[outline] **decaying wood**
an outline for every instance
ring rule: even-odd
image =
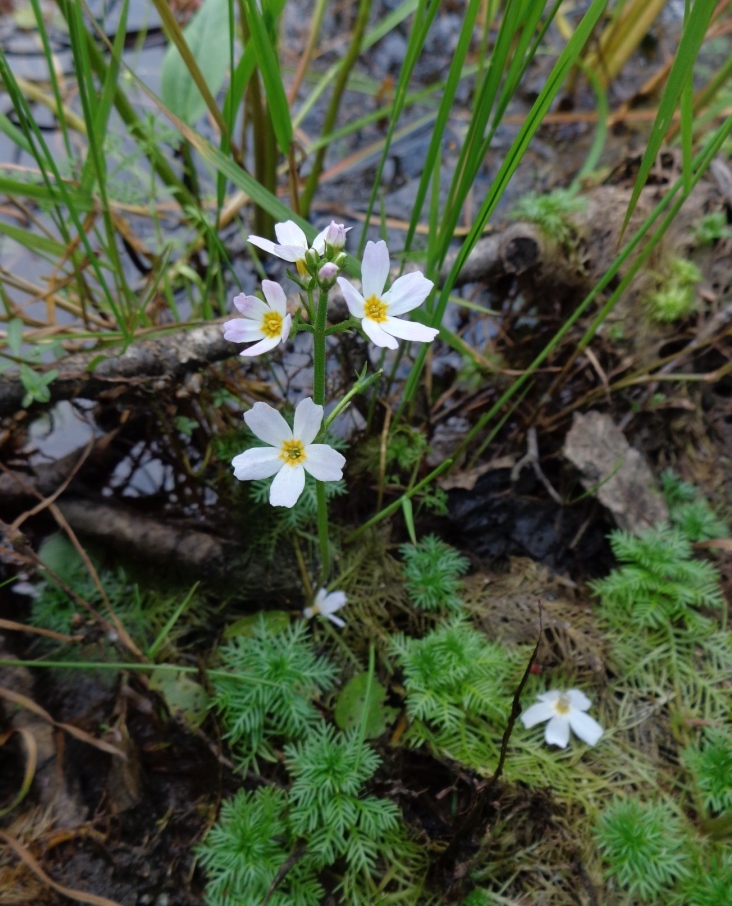
[[[177,577],[182,581],[199,580],[207,587],[237,588],[242,600],[261,598],[263,592],[291,592],[301,587],[301,582],[295,573],[283,568],[274,572],[259,558],[254,557],[233,540],[188,525],[155,519],[117,504],[78,498],[61,499],[58,506],[73,530],[86,540],[94,541],[135,562],[151,565]]]
[[[146,397],[176,385],[187,375],[208,365],[236,355],[240,351],[237,346],[223,338],[221,323],[215,322],[189,330],[179,330],[154,339],[136,341],[120,354],[99,349],[69,356],[55,363],[60,375],[49,385],[52,401],[79,397],[95,399],[104,393],[121,389]],[[25,390],[17,375],[3,375],[0,379],[0,417],[11,415],[20,409]]]

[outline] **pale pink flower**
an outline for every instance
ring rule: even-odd
[[[244,416],[247,425],[258,438],[271,446],[249,449],[233,458],[234,476],[241,481],[274,477],[270,490],[269,501],[273,506],[293,507],[303,491],[306,471],[319,481],[333,481],[341,479],[346,457],[326,444],[312,442],[319,432],[323,419],[323,407],[307,397],[296,406],[292,430],[278,411],[264,402],[257,402]]]
[[[409,273],[398,278],[387,292],[383,292],[390,269],[389,253],[385,241],[367,242],[362,263],[362,293],[358,292],[349,281],[340,276],[337,281],[342,291],[350,312],[353,316],[362,320],[362,328],[369,338],[378,346],[396,349],[398,345],[395,338],[421,342],[431,342],[440,331],[420,323],[396,318],[422,305],[434,284],[419,272]]]
[[[259,341],[241,352],[241,356],[256,356],[264,353],[287,340],[291,328],[292,318],[287,312],[286,296],[279,284],[268,280],[262,280],[262,289],[266,301],[262,301],[258,297],[241,294],[233,299],[234,304],[244,317],[231,320],[224,323],[224,338],[233,342],[240,343]]]
[[[591,702],[580,690],[572,689],[567,691],[551,690],[538,696],[539,701],[527,709],[521,716],[524,727],[530,728],[543,721],[548,721],[545,731],[545,742],[565,749],[568,744],[570,736],[570,728],[581,740],[593,747],[603,735],[603,727],[585,712],[591,707]]]

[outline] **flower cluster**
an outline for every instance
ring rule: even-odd
[[[286,342],[293,330],[307,330],[320,339],[320,349],[325,350],[325,335],[357,325],[376,346],[397,349],[397,339],[429,343],[438,335],[438,329],[398,317],[418,308],[432,291],[433,283],[418,272],[402,275],[385,291],[390,269],[389,253],[385,242],[368,242],[364,252],[361,271],[361,292],[339,274],[347,258],[344,250],[349,229],[334,222],[318,234],[310,246],[303,230],[293,220],[275,225],[276,242],[252,234],[247,238],[251,244],[294,265],[297,273],[287,271],[303,292],[304,319],[299,310],[294,316],[288,312],[285,290],[278,283],[268,280],[262,282],[263,300],[253,295],[239,294],[232,300],[241,316],[224,323],[224,337],[232,342],[250,344],[240,354],[246,357],[259,356]],[[298,405],[292,430],[277,411],[263,403],[258,403],[244,416],[249,429],[271,447],[246,450],[232,459],[235,477],[243,481],[274,476],[270,492],[270,504],[292,508],[303,491],[306,471],[319,481],[333,481],[341,478],[345,458],[327,444],[314,443],[323,423],[323,406],[307,398]],[[343,324],[326,327],[325,300],[337,281],[352,317]],[[317,325],[313,294],[316,289],[321,293],[317,311],[321,316]],[[314,394],[322,403],[322,387],[320,395]]]

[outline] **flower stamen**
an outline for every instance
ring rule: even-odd
[[[262,320],[261,329],[265,336],[271,339],[273,339],[280,336],[282,331],[283,317],[277,312],[270,312],[264,316]]]
[[[555,709],[558,714],[564,715],[568,714],[571,710],[571,705],[566,695],[562,695],[557,701],[555,705]]]
[[[388,306],[381,299],[374,295],[364,302],[364,316],[378,323],[384,323],[387,319],[387,314]]]
[[[304,447],[301,441],[297,439],[283,441],[279,456],[287,465],[294,466],[303,462],[306,458]]]

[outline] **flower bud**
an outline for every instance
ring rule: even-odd
[[[329,288],[334,284],[339,271],[338,266],[332,262],[326,262],[320,269],[318,276],[319,284],[325,288]]]
[[[345,252],[341,252],[336,255],[332,263],[340,270],[346,265],[348,258],[347,254]]]
[[[309,248],[305,255],[305,263],[307,271],[312,275],[316,274],[320,265],[320,254],[313,248]]]
[[[325,238],[326,247],[334,251],[341,251],[345,246],[346,238],[346,234],[350,228],[345,228],[343,224],[338,224],[332,221],[327,230]]]

